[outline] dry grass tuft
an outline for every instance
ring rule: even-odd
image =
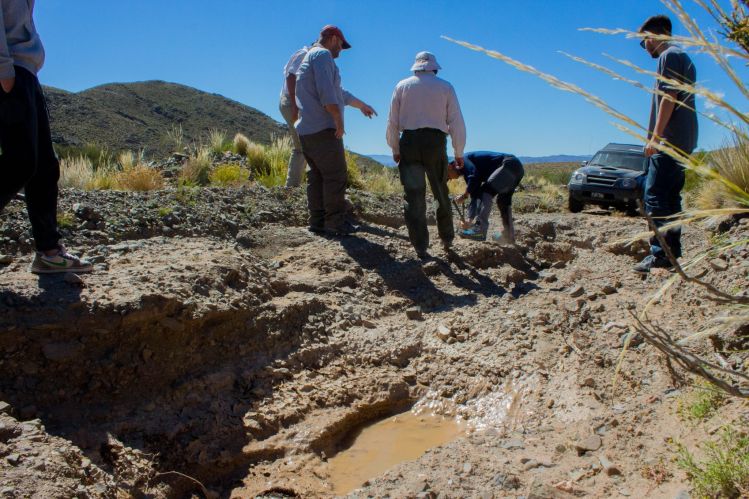
[[[91,160],[83,156],[78,157],[64,158],[60,159],[60,176],[58,184],[59,188],[69,188],[85,190],[90,189],[94,176],[94,170]]]
[[[220,155],[227,151],[231,148],[233,144],[229,141],[225,132],[218,130],[214,129],[209,132],[209,148],[211,152],[217,155]]]
[[[164,180],[161,174],[156,170],[140,163],[134,165],[115,174],[115,185],[118,190],[133,191],[149,191],[162,189],[164,186]]]
[[[246,136],[238,132],[233,139],[233,151],[237,154],[242,156],[246,156],[251,142]]]
[[[191,186],[206,185],[210,182],[209,175],[212,164],[211,159],[211,152],[207,149],[199,149],[197,153],[188,158],[182,167],[179,177],[179,183],[183,185]]]
[[[741,134],[735,134],[733,143],[710,153],[707,159],[708,166],[726,180],[749,196],[749,138]],[[708,179],[700,186],[694,201],[697,208],[703,210],[723,208],[740,207],[744,204],[741,197],[737,195],[735,191],[727,187],[726,182],[714,179]]]

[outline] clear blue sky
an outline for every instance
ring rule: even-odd
[[[612,66],[601,54],[608,53],[654,70],[655,63],[633,40],[578,31],[580,27],[637,28],[650,14],[667,12],[658,0],[627,2],[608,0],[431,0],[399,1],[325,0],[311,1],[199,0],[44,0],[36,3],[36,24],[47,50],[47,62],[40,75],[42,83],[75,92],[105,83],[158,79],[180,83],[223,95],[256,108],[281,121],[277,107],[283,67],[292,51],[314,40],[323,24],[339,24],[353,46],[337,59],[345,88],[377,109],[380,116],[368,121],[356,109],[348,108],[346,146],[361,153],[390,153],[384,139],[389,100],[395,84],[407,75],[415,53],[423,49],[435,53],[444,70],[439,74],[455,86],[468,127],[467,150],[490,149],[523,155],[588,154],[610,141],[632,141],[609,124],[613,120],[578,97],[553,89],[541,81],[482,54],[472,52],[439,38],[445,35],[495,49],[531,65],[583,86],[639,121],[648,120],[649,95],[571,61],[557,52],[564,51]],[[698,77],[705,84],[744,105],[729,83],[705,56],[697,55]],[[700,148],[720,146],[726,134],[701,117]],[[649,84],[650,79],[622,71]],[[701,14],[705,27],[714,23]],[[680,26],[675,26],[675,34],[685,33]]]

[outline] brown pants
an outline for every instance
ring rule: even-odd
[[[326,129],[316,133],[300,136],[304,156],[309,166],[307,178],[307,192],[310,227],[337,229],[344,223],[346,211],[346,202],[345,195],[347,183],[347,169],[343,144],[343,140],[335,138],[335,129]]]

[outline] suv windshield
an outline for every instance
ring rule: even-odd
[[[623,153],[619,152],[611,152],[601,151],[596,154],[588,164],[590,166],[597,166],[621,168],[637,171],[645,171],[646,160],[643,156]]]

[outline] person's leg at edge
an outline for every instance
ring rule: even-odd
[[[303,153],[300,139],[295,129],[292,114],[292,107],[289,99],[282,98],[279,105],[279,109],[288,126],[290,135],[292,142],[292,151],[288,162],[287,175],[285,187],[297,187],[301,185],[302,177],[306,164],[305,157]]]
[[[26,202],[37,251],[44,252],[59,248],[60,235],[58,231],[57,222],[58,183],[60,175],[60,166],[52,145],[47,107],[40,85],[35,81],[32,87],[34,102],[36,133],[36,148],[37,166],[35,175],[25,185]]]
[[[347,207],[346,192],[348,177],[343,140],[335,138],[334,132],[330,131],[325,138],[319,165],[323,178],[323,201],[325,209],[325,228],[334,232],[345,231]]]
[[[400,180],[404,190],[404,216],[408,230],[409,238],[418,256],[425,256],[429,245],[429,236],[426,221],[426,184],[424,167],[421,163],[420,151],[412,132],[405,131],[400,140],[401,161],[399,167]]]
[[[323,200],[322,177],[313,154],[313,149],[312,140],[308,141],[307,136],[300,136],[305,158],[309,166],[307,177],[307,200],[309,215],[309,228],[314,231],[323,231],[325,210],[324,209]]]
[[[447,181],[448,160],[446,150],[446,135],[437,131],[429,131],[422,152],[426,173],[432,192],[437,203],[436,217],[438,232],[443,244],[447,250],[451,245],[455,236],[452,212]]]
[[[3,180],[0,184],[0,212],[7,205],[35,174],[37,161],[35,144],[36,138],[36,114],[29,111],[33,106],[31,95],[28,91],[25,73],[19,69],[17,75],[15,86],[9,95],[0,90],[0,147],[3,151],[0,155],[0,170]]]

